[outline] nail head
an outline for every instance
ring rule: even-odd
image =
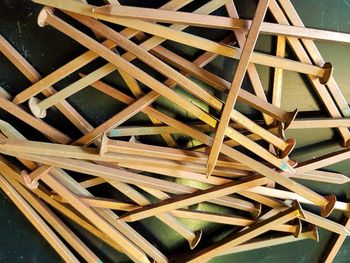
[[[290,125],[295,119],[298,113],[298,109],[296,109],[292,112],[289,112],[288,115],[288,119],[284,124],[284,130],[288,129],[288,128]]]
[[[294,148],[296,144],[296,140],[293,138],[291,138],[286,141],[287,145],[288,144],[286,148],[281,152],[281,156],[279,157],[283,158],[289,155],[290,153]]]
[[[21,172],[21,176],[23,177],[24,182],[28,188],[33,189],[33,190],[38,188],[39,184],[37,181],[31,181],[31,180],[27,171],[26,170],[22,170]]]
[[[328,202],[326,206],[322,208],[321,212],[321,216],[326,217],[328,217],[332,212],[335,206],[337,199],[335,195],[329,195],[324,197],[328,200]]]
[[[301,220],[297,218],[296,221],[295,219],[297,225],[296,230],[293,234],[294,237],[296,238],[301,234],[302,230],[302,224]]]
[[[53,13],[51,8],[47,7],[43,7],[38,16],[37,22],[40,27],[44,27],[49,24],[46,22],[49,15]]]
[[[319,79],[320,83],[324,85],[326,85],[328,82],[333,73],[334,67],[333,69],[333,65],[329,62],[326,62],[323,67],[324,71],[325,69],[324,75],[320,78]]]
[[[29,107],[33,115],[38,118],[45,118],[47,113],[46,110],[41,110],[38,104],[41,101],[33,96],[32,98],[30,98],[28,103],[29,105]]]
[[[198,245],[201,239],[202,235],[202,230],[199,230],[194,233],[195,234],[195,238],[190,242],[189,241],[190,249],[192,250]]]

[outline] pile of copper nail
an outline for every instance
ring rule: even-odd
[[[43,77],[0,35],[0,51],[34,84],[12,97],[4,90],[0,90],[0,108],[48,137],[46,141],[27,140],[25,130],[16,130],[10,122],[0,121],[0,187],[62,258],[66,262],[102,262],[95,249],[85,242],[61,219],[71,220],[109,247],[124,254],[134,262],[207,262],[215,257],[309,239],[318,240],[318,227],[334,233],[334,242],[324,254],[324,262],[332,262],[349,232],[350,220],[345,225],[328,218],[334,210],[343,211],[345,216],[349,215],[350,205],[344,200],[338,200],[332,192],[321,194],[308,187],[312,181],[338,185],[348,183],[350,178],[342,174],[326,171],[325,167],[350,158],[350,152],[346,149],[298,163],[289,157],[296,143],[294,138],[285,138],[285,129],[334,128],[339,134],[339,143],[343,148],[350,145],[349,119],[350,109],[332,74],[332,63],[324,61],[313,40],[350,43],[350,34],[305,28],[290,0],[259,0],[252,20],[240,19],[233,0],[210,0],[191,12],[179,11],[194,1],[188,0],[170,0],[158,9],[122,5],[116,0],[107,0],[108,6],[93,6],[84,1],[66,0],[32,0],[43,7],[37,19],[39,27],[50,26],[87,48],[86,52]],[[302,119],[297,116],[298,111],[288,112],[281,106],[283,74],[287,70],[306,75],[329,114],[329,118],[317,119]],[[89,86],[123,104],[124,108],[94,128],[66,99]],[[162,248],[168,245],[152,239],[130,223],[154,217],[180,240],[189,244],[179,253],[165,253]],[[204,67],[218,57],[234,58],[237,62],[232,78],[228,81]],[[100,57],[109,63],[89,73],[80,74],[80,79],[57,92],[52,86]],[[267,99],[255,65],[261,65],[273,68],[272,97]],[[275,35],[276,53],[268,55],[254,51],[259,34]],[[152,106],[159,98],[163,98],[192,117],[191,121],[180,120],[167,112]],[[214,28],[226,33],[225,38],[218,42],[184,31],[188,27]],[[163,46],[166,40],[197,49],[200,55],[193,61]],[[219,240],[208,242],[210,233],[205,230],[206,222],[231,230]],[[54,127],[45,122],[50,107],[54,107],[65,116],[60,127]],[[104,78],[116,70],[125,82],[124,90],[106,83]],[[252,119],[235,108],[237,100],[260,113],[260,120]],[[148,125],[125,125],[128,120],[141,112],[148,117]],[[161,81],[133,62],[136,58],[168,79]],[[68,121],[83,133],[78,139],[66,136],[65,125]],[[87,35],[66,21],[67,16],[91,30],[95,37]],[[95,189],[107,186],[124,198],[106,196],[102,190],[97,197]],[[176,90],[177,85],[207,106],[201,107]],[[245,75],[249,78],[254,92],[247,92],[242,86]],[[298,59],[293,60],[285,58],[285,49],[288,44]],[[162,143],[149,144],[148,136],[162,137]],[[180,136],[186,136],[191,143],[184,146],[179,143]],[[227,16],[212,15],[219,8],[225,8]],[[273,16],[274,22],[264,22],[267,11]],[[124,30],[116,31],[110,24],[122,26]],[[124,93],[125,88],[129,88],[133,96]],[[140,83],[150,89],[146,93]],[[224,95],[224,100],[217,97],[219,93]]]

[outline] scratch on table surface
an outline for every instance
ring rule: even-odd
[[[343,0],[344,3],[349,7],[350,7],[350,4],[349,0]]]
[[[324,15],[325,11],[323,9],[321,16],[321,26],[325,25],[324,24]]]
[[[30,54],[28,50],[25,49],[22,39],[21,38],[21,43],[22,53],[25,58],[29,57]]]
[[[21,28],[19,21],[17,21],[17,24],[18,30],[21,36],[22,33]]]
[[[21,43],[22,51],[25,52],[25,50],[23,42],[21,40]]]

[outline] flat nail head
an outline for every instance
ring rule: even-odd
[[[43,7],[38,16],[37,23],[40,27],[44,27],[49,24],[46,22],[49,15],[49,14],[53,14],[52,9],[48,7]]]
[[[192,250],[198,245],[201,239],[202,235],[202,230],[199,230],[194,233],[195,234],[195,238],[190,242],[189,241],[190,249]]]
[[[298,218],[305,219],[305,216],[302,208],[300,204],[297,200],[294,200],[292,204],[292,207],[296,208],[298,210],[299,214]]]
[[[312,232],[313,236],[312,234],[312,239],[316,241],[317,242],[319,242],[319,234],[318,229],[316,225],[312,225],[311,228],[312,226]]]
[[[21,176],[22,176],[25,183],[28,188],[33,189],[33,190],[38,188],[39,184],[37,181],[31,181],[31,180],[27,171],[26,170],[22,170],[21,172]]]
[[[288,162],[291,167],[294,168],[298,165],[298,162],[295,160],[293,160],[289,159]]]
[[[350,146],[350,139],[344,140],[344,137],[340,145],[345,148],[349,148]]]
[[[324,197],[328,200],[328,202],[326,206],[322,208],[321,212],[321,216],[326,217],[327,217],[331,214],[333,210],[337,200],[335,195],[329,195]]]
[[[285,139],[284,124],[280,122],[279,121],[277,125],[278,129],[278,134],[280,138]]]
[[[255,208],[256,206],[256,210],[254,210],[251,214],[254,219],[258,218],[258,216],[259,218],[262,212],[262,204],[257,202],[257,203],[254,204]]]
[[[294,110],[294,111],[289,113],[288,119],[284,124],[284,130],[288,129],[288,128],[290,125],[295,119],[298,113],[298,109]]]
[[[281,152],[281,156],[279,157],[283,158],[289,155],[290,153],[294,148],[296,144],[296,140],[293,138],[291,138],[286,141],[286,143],[289,145]]]
[[[302,230],[302,224],[301,220],[297,218],[296,221],[295,219],[297,225],[296,230],[293,234],[294,237],[296,238],[301,234]]]
[[[29,105],[29,107],[33,115],[38,118],[45,118],[47,113],[46,110],[41,110],[38,104],[41,101],[33,96],[32,98],[30,98],[28,103]]]
[[[331,63],[330,62],[326,62],[323,67],[324,71],[325,69],[324,75],[320,78],[319,79],[320,83],[324,85],[327,84],[330,78],[333,74],[333,71],[334,69]]]

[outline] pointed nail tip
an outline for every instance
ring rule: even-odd
[[[343,228],[343,234],[346,236],[350,236],[350,230],[348,229],[344,226],[342,226]]]
[[[125,215],[119,216],[120,217],[116,220],[124,220],[124,219],[127,215],[127,213],[123,214]]]
[[[281,170],[285,172],[292,173],[290,174],[296,175],[297,172],[295,170],[288,162],[289,161],[283,161],[280,167],[278,168]]]
[[[18,98],[16,96],[12,101],[13,103],[17,105],[21,103],[20,102]]]
[[[350,232],[347,228],[345,234],[347,235],[345,236],[350,236]]]
[[[343,176],[339,181],[338,185],[339,184],[345,184],[350,182],[350,178],[346,176]]]
[[[128,212],[118,218],[117,220],[120,221],[129,222],[133,222],[131,215],[131,212]]]
[[[108,138],[106,133],[103,133],[101,137],[101,141],[99,155],[102,156],[107,152],[107,150]]]
[[[208,179],[211,175],[214,169],[214,166],[210,165],[207,166],[206,178]]]

